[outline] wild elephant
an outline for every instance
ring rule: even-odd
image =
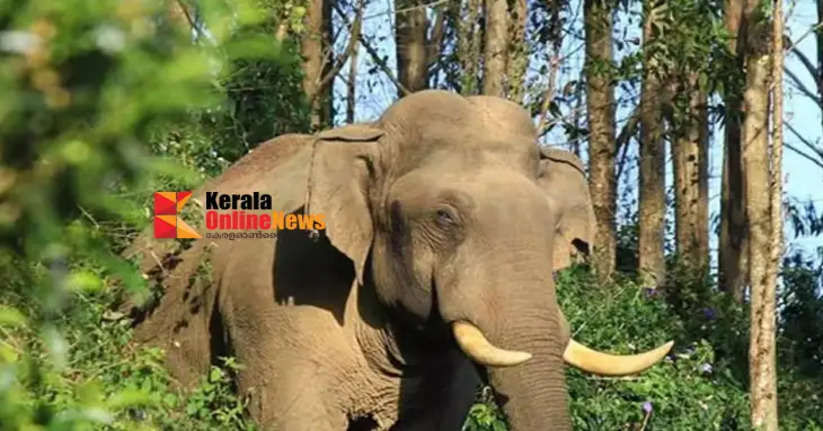
[[[169,368],[180,381],[189,385],[220,355],[233,354],[244,367],[235,377],[239,393],[248,399],[251,416],[266,428],[291,431],[340,431],[348,429],[459,430],[481,381],[491,385],[514,430],[570,429],[563,362],[592,372],[611,375],[637,373],[655,364],[670,350],[671,343],[638,355],[616,356],[597,352],[573,341],[556,299],[552,272],[569,265],[571,251],[586,248],[592,240],[594,222],[582,166],[574,156],[561,151],[540,151],[530,115],[514,103],[489,96],[463,97],[445,91],[423,91],[398,100],[375,123],[351,125],[313,135],[287,135],[268,141],[197,192],[200,200],[208,190],[229,193],[270,192],[275,209],[324,215],[326,228],[317,235],[302,230],[283,230],[270,240],[199,240],[178,254],[161,251],[169,244],[144,238],[134,249],[143,253],[143,269],[163,282],[164,293],[158,305],[137,325],[137,340],[166,348]]]

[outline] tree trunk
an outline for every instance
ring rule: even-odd
[[[722,289],[733,295],[738,303],[743,303],[746,280],[746,273],[748,253],[748,232],[743,203],[743,175],[741,137],[741,94],[734,88],[728,88],[725,103],[726,108],[725,131],[725,149],[721,193],[721,228],[719,240],[719,284]],[[724,7],[724,18],[726,29],[732,37],[729,42],[729,52],[738,60],[739,70],[743,70],[742,51],[745,45],[744,41],[745,29],[741,25],[742,15],[746,0],[726,0]]]
[[[823,31],[819,27],[816,32],[817,56],[817,74],[816,78],[818,90],[818,95],[823,101]],[[817,19],[818,17],[817,25],[820,26],[823,21],[823,0],[816,0],[817,12]]]
[[[517,103],[522,103],[526,88],[525,81],[526,73],[529,62],[529,53],[528,44],[526,40],[526,30],[528,18],[528,10],[526,0],[513,0],[510,23],[510,29],[511,39],[508,58],[508,64],[506,69],[509,73],[508,82],[508,98]]]
[[[654,42],[653,23],[658,19],[657,10],[653,8],[651,3],[647,2],[644,7],[645,11],[644,30],[644,72],[641,99],[641,133],[639,171],[638,245],[639,259],[639,273],[642,285],[649,288],[656,288],[664,283],[665,273],[664,238],[665,202],[665,148],[662,133],[662,86],[656,73],[657,63],[648,46]]]
[[[746,204],[752,226],[749,277],[751,281],[751,302],[750,317],[751,321],[749,358],[750,366],[751,416],[752,426],[762,431],[778,431],[776,357],[776,297],[777,275],[782,255],[782,119],[783,29],[782,0],[774,1],[772,36],[772,61],[770,65],[767,48],[754,44],[749,48],[747,86],[744,98],[747,114],[744,129],[746,147],[744,153],[748,191]],[[768,83],[769,66],[772,66],[773,85],[772,96],[774,102],[772,148],[770,161],[767,130],[768,124],[768,114],[761,111],[768,111]],[[767,33],[766,17],[756,15],[760,12],[756,6],[751,9],[749,22],[757,28],[752,34],[758,37],[749,41],[766,41],[759,35]]]
[[[321,85],[323,78],[331,68],[331,60],[330,27],[331,15],[330,0],[308,0],[306,14],[304,18],[305,29],[301,41],[301,55],[303,59],[303,64],[302,68],[304,73],[302,84],[303,90],[310,105],[311,112],[310,116],[312,129],[317,130],[329,126],[331,122],[331,108],[330,85],[325,86]]]
[[[708,220],[707,159],[708,151],[707,94],[699,85],[697,74],[691,74],[685,84],[689,98],[688,103],[689,108],[682,119],[675,124],[675,138],[673,142],[675,197],[675,236],[678,255],[686,264],[702,271],[708,266]]]
[[[587,86],[586,90],[587,112],[589,128],[589,184],[591,197],[597,224],[593,260],[596,271],[601,281],[606,281],[614,272],[616,255],[615,220],[617,186],[615,176],[615,152],[614,93],[610,78],[607,73],[597,72],[603,68],[597,67],[598,63],[612,63],[612,17],[609,3],[601,0],[586,0],[584,4],[585,41],[587,64],[585,69]]]
[[[426,52],[426,33],[427,23],[425,6],[423,0],[397,0],[395,17],[396,21],[396,53],[399,82],[411,92],[419,91],[427,88],[428,80]]]
[[[483,94],[501,97],[505,97],[505,83],[508,41],[508,21],[507,0],[485,0],[485,16],[486,20],[483,80]]]
[[[710,262],[709,257],[710,252],[709,245],[709,162],[710,138],[708,101],[709,97],[706,91],[702,90],[701,95],[700,108],[698,112],[698,119],[700,131],[698,155],[700,162],[698,166],[698,189],[697,220],[698,227],[697,232],[698,241],[697,243],[699,256],[705,266],[703,275],[707,274]]]
[[[354,123],[355,116],[356,98],[357,69],[358,61],[358,45],[355,41],[355,47],[352,51],[349,58],[350,63],[349,66],[349,76],[347,84],[347,99],[346,120],[349,124]]]
[[[459,15],[458,30],[458,55],[462,73],[460,84],[460,92],[464,95],[468,95],[477,94],[478,89],[477,70],[477,66],[480,60],[480,32],[477,27],[477,23],[480,11],[480,0],[467,0],[465,15],[461,12]]]

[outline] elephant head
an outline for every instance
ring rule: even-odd
[[[659,361],[670,349],[671,343],[640,355],[618,356],[596,352],[572,340],[556,298],[552,273],[570,264],[570,255],[589,249],[595,226],[583,169],[576,158],[562,151],[540,150],[530,116],[516,104],[498,98],[479,96],[466,98],[443,91],[424,91],[400,99],[374,123],[348,126],[323,132],[313,141],[308,160],[295,160],[293,171],[304,175],[299,182],[288,176],[278,187],[290,202],[305,202],[304,212],[325,215],[327,236],[331,244],[351,260],[357,283],[371,289],[392,318],[422,342],[434,332],[447,339],[485,372],[515,430],[569,429],[564,376],[564,362],[596,374],[619,375],[639,372]]]

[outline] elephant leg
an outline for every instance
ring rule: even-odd
[[[329,402],[326,384],[317,375],[317,370],[304,366],[279,366],[277,367],[266,367],[269,371],[265,379],[248,375],[238,374],[239,385],[250,396],[249,411],[264,430],[315,431],[346,431],[348,424],[346,413]],[[257,377],[260,373],[254,373]]]

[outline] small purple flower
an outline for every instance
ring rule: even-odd
[[[651,402],[649,401],[647,401],[643,403],[642,408],[646,414],[650,414],[653,410],[653,407]]]
[[[706,319],[710,321],[715,320],[716,318],[716,310],[710,307],[707,307],[702,309],[703,314]]]
[[[643,291],[646,298],[653,298],[657,296],[658,294],[657,289],[648,288],[644,288]]]
[[[712,365],[708,363],[704,363],[699,368],[702,373],[708,374],[712,372],[714,370],[713,369]]]

